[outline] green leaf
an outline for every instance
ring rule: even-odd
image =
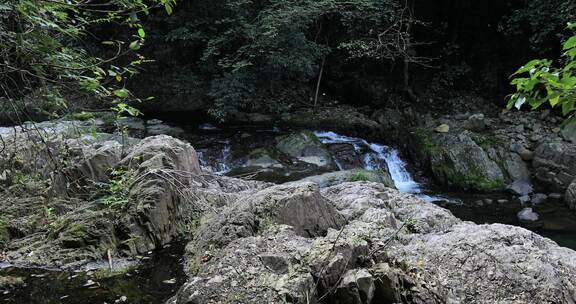
[[[114,91],[114,95],[115,95],[120,98],[127,98],[129,97],[129,93],[128,90],[124,89],[119,89]]]
[[[563,50],[568,50],[573,48],[576,47],[576,36],[572,36],[574,37],[569,38],[564,44]]]
[[[139,41],[134,41],[130,43],[129,48],[132,50],[138,50],[142,47],[141,46]]]
[[[138,34],[141,38],[145,38],[146,34],[143,28],[139,28],[138,30]]]
[[[560,101],[560,96],[555,96],[557,97],[554,97],[550,99],[549,100],[550,105],[553,107],[555,107]]]

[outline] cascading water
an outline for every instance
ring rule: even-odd
[[[386,164],[388,170],[392,178],[397,189],[402,192],[416,194],[424,200],[430,202],[440,200],[445,200],[445,198],[426,195],[422,193],[422,187],[413,178],[407,169],[407,164],[400,158],[397,150],[387,146],[375,143],[370,143],[363,139],[340,135],[333,132],[314,132],[323,144],[340,144],[342,143],[351,144],[357,152],[362,154],[363,166],[365,170],[375,170],[386,169],[382,164]]]
[[[231,170],[230,164],[231,152],[231,146],[229,141],[226,141],[221,152],[220,158],[217,160],[216,165],[216,170],[215,174],[219,175],[223,175],[227,173]]]
[[[232,169],[230,164],[231,160],[231,146],[230,141],[224,141],[222,148],[214,157],[207,148],[205,151],[197,151],[198,157],[200,162],[202,166],[211,167],[214,171],[213,173],[217,175],[224,175]]]

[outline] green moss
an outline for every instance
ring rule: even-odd
[[[417,128],[413,133],[415,137],[416,142],[420,149],[421,149],[431,155],[440,153],[440,149],[436,144],[433,139],[433,135],[432,131],[427,129],[421,128]]]
[[[61,240],[64,246],[68,248],[79,248],[83,247],[87,245],[86,241],[90,238],[89,237],[86,226],[76,223],[72,223],[66,230],[61,233]]]
[[[95,114],[90,112],[86,112],[82,111],[82,112],[73,113],[70,115],[73,119],[82,121],[86,121],[90,120],[95,119]]]
[[[350,181],[369,181],[370,179],[368,175],[365,171],[361,170],[355,170],[352,174],[350,179],[352,180]]]
[[[432,169],[437,176],[443,176],[445,181],[450,185],[462,189],[467,189],[471,188],[477,190],[488,191],[501,189],[505,187],[505,183],[502,179],[493,180],[488,178],[483,175],[481,170],[474,163],[468,163],[469,170],[465,173],[459,172],[454,168],[453,164],[444,162],[445,163],[433,165]]]

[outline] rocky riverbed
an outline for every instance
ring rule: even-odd
[[[166,303],[521,303],[576,303],[576,252],[524,228],[500,224],[477,224],[460,220],[446,209],[426,201],[426,188],[399,184],[401,173],[385,158],[394,156],[392,148],[355,137],[339,136],[339,142],[328,142],[336,137],[309,131],[288,132],[270,129],[270,137],[247,131],[236,138],[251,143],[241,157],[235,157],[231,142],[221,141],[215,157],[205,154],[201,159],[190,143],[160,133],[183,137],[201,149],[183,128],[154,121],[127,120],[121,123],[141,139],[109,133],[109,126],[99,118],[86,121],[57,121],[0,129],[4,144],[0,160],[2,183],[0,230],[1,258],[4,267],[46,267],[69,271],[79,270],[98,260],[103,270],[115,261],[134,259],[179,241],[187,241],[183,268],[188,279]],[[432,181],[459,189],[516,191],[510,196],[469,200],[483,208],[515,202],[538,211],[539,193],[571,207],[573,184],[567,182],[575,173],[569,162],[573,148],[570,138],[543,125],[540,141],[522,138],[499,127],[515,128],[516,122],[505,122],[506,114],[499,118],[465,117],[432,118],[424,124],[405,129],[408,135],[420,137],[401,149],[422,168],[416,179],[431,172]],[[25,273],[0,272],[2,299],[8,299],[28,283]],[[392,144],[400,130],[388,130],[383,118],[372,120],[358,113],[354,125],[369,126],[374,134],[388,134]],[[271,183],[271,176],[283,176],[282,184]],[[228,156],[225,168],[212,166]],[[131,303],[147,303],[138,300],[112,295]],[[261,178],[266,181],[247,180],[270,171]],[[424,152],[410,154],[418,145]],[[481,141],[495,135],[498,141]],[[223,172],[244,178],[226,177]],[[459,174],[471,171],[474,176]]]

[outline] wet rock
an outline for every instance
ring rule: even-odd
[[[348,170],[353,169],[362,168],[363,164],[354,146],[350,144],[332,144],[328,146],[328,148],[332,155],[340,170]]]
[[[299,133],[296,133],[278,138],[277,144],[276,146],[278,150],[301,161],[315,165],[319,167],[330,168],[334,168],[332,157],[327,149],[313,133],[308,131],[304,131]]]
[[[547,199],[549,197],[545,194],[541,193],[537,193],[532,196],[531,201],[532,205],[536,206],[537,205],[543,204]]]
[[[361,169],[353,169],[355,170],[339,171],[333,172],[322,174],[323,175],[312,176],[302,179],[301,181],[313,182],[317,184],[322,188],[328,187],[347,182],[362,181],[369,181],[374,182],[381,183],[391,188],[395,188],[394,182],[391,177],[389,173],[384,171],[372,171]]]
[[[520,202],[522,205],[526,205],[527,203],[531,201],[531,199],[529,195],[526,195],[522,196],[518,198]]]
[[[519,180],[514,182],[506,187],[507,190],[516,195],[521,196],[527,195],[531,194],[534,190],[533,187],[530,182],[526,181]]]
[[[574,210],[576,210],[576,178],[570,185],[567,190],[565,196],[565,201],[569,207],[570,208]]]
[[[542,226],[542,224],[540,221],[540,215],[537,213],[531,208],[524,208],[524,209],[519,212],[518,211],[517,217],[521,224],[528,227],[533,228],[537,228]]]
[[[558,193],[550,193],[548,196],[549,198],[554,200],[558,200],[562,199],[562,194]]]

